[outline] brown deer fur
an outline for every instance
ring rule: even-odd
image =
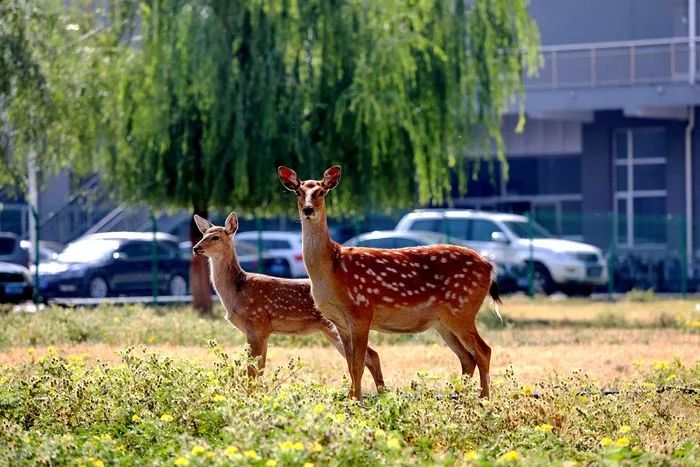
[[[479,369],[482,396],[487,397],[489,393],[489,370],[491,350],[478,333],[475,323],[475,317],[485,297],[489,292],[498,303],[498,288],[492,281],[493,267],[485,258],[469,248],[447,245],[391,249],[344,247],[331,240],[327,226],[325,198],[329,191],[337,185],[340,179],[340,167],[334,167],[327,170],[322,180],[299,181],[294,171],[280,166],[279,173],[283,185],[297,194],[297,204],[302,223],[303,258],[312,283],[311,293],[317,306],[325,316],[335,324],[343,342],[352,383],[350,397],[361,398],[362,359],[367,346],[369,329],[373,329],[381,332],[412,333],[435,329],[459,358],[463,372],[472,376],[476,365]]]
[[[195,215],[195,222],[204,236],[193,248],[193,253],[209,257],[211,281],[225,308],[227,320],[245,334],[253,357],[259,357],[258,372],[262,372],[265,365],[268,339],[271,334],[281,334],[296,335],[321,332],[341,354],[345,355],[338,333],[333,323],[324,317],[314,305],[310,292],[310,280],[286,279],[259,274],[249,273],[241,269],[237,256],[233,238],[238,226],[237,215],[231,211],[225,223],[225,227],[214,226],[207,220]],[[377,387],[381,388],[384,384],[378,354],[368,347],[365,360]],[[249,373],[252,377],[257,373],[255,368],[249,368]]]

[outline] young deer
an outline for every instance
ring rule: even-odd
[[[295,193],[302,223],[303,258],[312,283],[311,292],[317,307],[335,324],[341,337],[352,382],[350,397],[361,399],[362,364],[370,329],[395,333],[415,333],[435,328],[460,361],[463,374],[473,375],[475,366],[479,368],[482,397],[488,397],[490,380],[489,371],[491,350],[478,333],[475,323],[475,317],[486,295],[490,293],[495,302],[500,303],[497,284],[493,281],[494,269],[488,261],[471,249],[450,245],[403,248],[395,250],[342,246],[331,240],[327,226],[325,197],[340,181],[341,170],[338,166],[327,169],[322,180],[299,181],[295,172],[285,166],[278,169],[282,185]]]
[[[296,280],[279,278],[260,274],[249,273],[241,269],[237,256],[233,238],[238,226],[236,213],[231,212],[227,218],[224,227],[215,226],[207,220],[197,215],[193,216],[197,226],[204,236],[193,248],[193,253],[209,257],[211,281],[225,308],[227,320],[245,334],[253,357],[260,357],[258,363],[258,372],[262,372],[265,366],[268,338],[273,333],[279,334],[298,335],[320,331],[342,355],[345,355],[336,327],[316,309],[310,293],[310,282],[306,280]],[[378,389],[384,386],[378,353],[368,347],[364,361],[372,375]],[[257,373],[254,368],[248,368],[249,375],[253,376]]]

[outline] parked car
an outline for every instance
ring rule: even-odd
[[[447,236],[443,233],[415,231],[375,231],[356,236],[345,242],[343,246],[352,246],[376,248],[399,248],[450,243],[463,246],[469,246],[462,240]],[[498,262],[494,256],[487,251],[478,251],[496,264],[496,268],[498,276],[497,281],[504,292],[514,291],[526,285],[526,269],[522,264],[516,265],[508,263]]]
[[[21,246],[21,240],[17,235],[11,232],[0,232],[0,261],[8,262],[26,267],[29,265],[29,252]]]
[[[272,276],[290,278],[291,274],[290,266],[285,257],[268,253],[263,253],[263,262],[262,273]],[[258,272],[258,252],[257,248],[247,243],[242,243],[236,242],[236,247],[237,255],[241,268],[248,272]],[[181,253],[184,258],[192,258],[192,245],[190,241],[184,241],[179,244]]]
[[[527,217],[521,215],[465,210],[418,210],[404,216],[395,227],[397,231],[418,231],[449,232],[450,237],[460,238],[473,248],[490,252],[498,263],[521,264],[529,264],[532,258],[534,273],[534,285],[537,292],[548,294],[561,290],[569,294],[590,295],[594,287],[607,284],[608,278],[603,255],[599,248],[585,243],[555,238],[535,222],[528,223]],[[532,256],[530,251],[532,244]]]
[[[46,299],[69,296],[100,298],[112,295],[129,295],[150,294],[152,285],[152,233],[130,232],[112,232],[88,235],[68,244],[55,260],[39,265],[39,283],[41,295]],[[181,256],[176,237],[162,233],[156,233],[158,259],[157,264],[158,292],[171,295],[184,295],[188,293],[189,261]]]
[[[62,245],[52,242],[39,241],[39,262],[47,262],[56,260],[57,256],[63,248]],[[21,248],[27,251],[27,256],[30,257],[30,254],[33,249],[29,240],[23,240],[19,243]]]
[[[284,257],[287,261],[290,267],[291,277],[307,277],[306,269],[303,262],[301,232],[271,231],[262,231],[262,250],[267,253]],[[254,247],[257,253],[259,234],[257,231],[238,232],[235,238],[236,244],[239,248],[246,243]]]
[[[29,271],[26,267],[12,263],[6,262],[0,262],[0,302],[7,303],[17,303],[31,299],[33,294],[33,286]]]

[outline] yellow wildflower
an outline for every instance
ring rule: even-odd
[[[267,467],[276,467],[278,463],[276,460],[271,459],[267,461],[266,464]]]
[[[175,418],[171,415],[166,413],[166,414],[161,415],[160,420],[164,422],[172,422],[174,419]]]
[[[312,444],[309,444],[308,449],[309,451],[314,452],[320,452],[323,450],[323,446],[320,443],[316,442]]]
[[[470,461],[473,461],[477,459],[478,457],[478,455],[477,451],[473,450],[471,450],[466,453],[466,459]]]
[[[535,429],[536,431],[545,432],[552,432],[554,427],[552,425],[548,424],[545,423],[545,424],[538,425]]]
[[[175,465],[180,466],[186,466],[190,464],[190,460],[185,457],[179,457],[174,461]]]
[[[631,431],[631,427],[628,425],[623,425],[619,427],[619,432],[624,434],[632,432]]]
[[[326,410],[326,406],[323,404],[317,404],[312,408],[312,412],[316,415],[317,415],[325,411]]]
[[[226,400],[225,396],[218,394],[214,396],[213,395],[212,400],[215,402],[222,402]]]
[[[663,361],[655,360],[654,359],[653,364],[654,369],[658,369],[667,370],[671,367],[670,366],[669,362]]]
[[[113,317],[112,321],[116,324],[120,323],[120,318],[118,317]]]
[[[134,422],[138,422],[141,418],[138,414],[133,414],[131,418],[131,421]]]
[[[216,457],[216,453],[212,451],[208,451],[205,453],[205,457],[209,459],[214,459],[212,458]]]
[[[55,346],[49,346],[47,350],[48,350],[48,354],[51,356],[56,356],[57,354],[57,350]]]
[[[305,462],[303,465],[303,467],[314,467],[314,464],[310,462]]]
[[[156,342],[156,340],[155,336],[151,335],[146,338],[146,343],[148,344],[152,344]]]
[[[601,441],[601,445],[603,446],[607,446],[613,443],[613,442],[612,438],[608,437],[604,437]]]
[[[345,419],[346,418],[344,414],[342,413],[337,413],[335,416],[335,420],[339,422],[343,422]]]
[[[615,445],[619,447],[627,446],[630,444],[630,440],[626,437],[620,437],[622,438],[618,438],[615,442]]]
[[[375,437],[384,437],[386,436],[386,432],[383,430],[379,428],[374,431]]]
[[[197,456],[195,455],[200,455],[206,452],[206,448],[200,445],[195,445],[191,450],[191,454]]]
[[[528,385],[529,386],[524,386],[522,389],[522,394],[526,396],[529,396],[533,394],[534,390],[534,388],[533,387]]]
[[[34,356],[36,353],[36,349],[31,347],[27,349],[27,352],[29,356],[34,357]]]
[[[519,456],[518,452],[514,450],[510,450],[502,455],[498,458],[498,462],[505,463],[514,462],[518,460]]]
[[[226,455],[230,458],[232,458],[239,453],[239,449],[235,446],[228,446],[224,451]]]
[[[256,460],[260,458],[254,450],[247,450],[243,452],[243,456],[247,458]]]
[[[99,459],[93,458],[92,457],[88,459],[92,466],[97,467],[105,467],[105,465],[103,461]]]
[[[389,438],[386,443],[387,447],[391,449],[400,449],[401,445],[400,441],[398,439],[394,438]]]
[[[273,409],[277,409],[279,406],[280,405],[279,402],[275,401],[274,401],[272,405],[272,406]]]
[[[295,450],[300,451],[304,450],[304,447],[302,443],[300,442],[295,442],[294,444],[293,442],[292,448]]]
[[[287,441],[282,442],[278,442],[278,447],[279,447],[281,451],[285,452],[289,451],[293,449],[293,444],[292,442],[287,440]]]

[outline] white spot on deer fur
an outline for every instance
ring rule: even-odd
[[[442,264],[447,263],[447,258],[442,258],[441,261]]]
[[[431,259],[429,260],[434,261],[438,258],[434,255],[429,258]]]
[[[430,283],[426,283],[426,286],[430,288],[436,288],[436,286],[434,284]]]
[[[347,266],[346,266],[345,262],[341,262],[341,267],[344,272],[348,272]]]
[[[468,290],[467,286],[463,286],[463,289],[466,293]]]
[[[453,253],[450,253],[450,257],[453,259],[457,259],[458,257],[459,256]]]
[[[363,282],[363,285],[366,281],[364,277],[361,277],[360,280],[362,284]]]
[[[456,288],[459,287],[459,283],[456,282],[452,285]]]
[[[414,295],[413,294],[413,292],[409,290],[408,292],[407,290],[407,294],[410,296]]]
[[[359,278],[358,274],[354,274],[354,276],[353,276],[355,280],[359,279]]]
[[[406,293],[403,293],[402,291],[401,295],[402,297],[406,297]]]
[[[383,302],[392,303],[395,301],[392,298],[386,296],[382,297]]]
[[[429,266],[428,265],[424,265],[423,268],[423,269],[428,270],[429,268]]]
[[[448,277],[444,282],[445,285],[449,285],[451,279]]]
[[[474,263],[471,261],[467,261],[466,264],[468,266],[472,265]]]
[[[470,283],[474,286],[478,285],[477,284],[477,282],[473,281]]]
[[[387,275],[387,272],[385,271],[383,271],[379,274],[384,277],[388,276]]]
[[[390,267],[387,267],[386,270],[393,273],[399,272],[395,269]]]
[[[402,273],[401,276],[401,278],[407,278],[407,275]]]

